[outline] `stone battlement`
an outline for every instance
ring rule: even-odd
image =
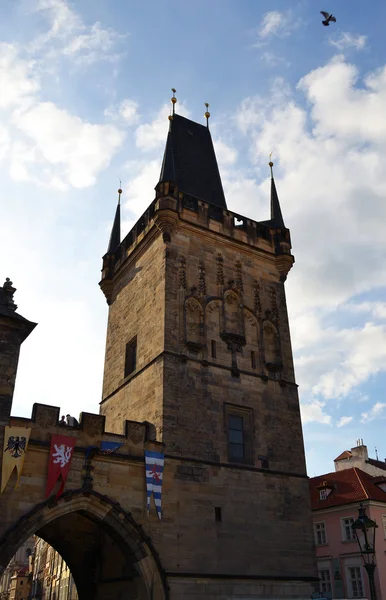
[[[94,445],[98,442],[103,441],[116,442],[122,444],[119,453],[127,453],[133,456],[143,456],[144,446],[160,449],[162,444],[155,442],[151,423],[125,420],[123,434],[112,433],[105,430],[105,416],[84,412],[80,414],[79,426],[73,427],[59,424],[60,408],[53,406],[35,403],[32,410],[32,415],[30,419],[22,417],[11,416],[9,425],[32,428],[31,439],[37,442],[49,442],[51,434],[59,434],[77,437],[77,446],[84,448]]]

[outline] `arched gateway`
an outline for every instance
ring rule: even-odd
[[[44,539],[60,553],[71,569],[77,587],[80,600],[117,600],[121,599],[149,600],[164,599],[168,597],[163,574],[158,557],[142,529],[128,512],[108,497],[92,491],[88,492],[80,489],[68,491],[55,502],[51,499],[35,506],[32,510],[20,518],[0,539],[0,570],[4,568],[22,543],[33,533]]]

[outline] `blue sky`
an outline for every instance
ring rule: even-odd
[[[10,276],[17,288],[16,300],[20,313],[39,324],[22,349],[13,413],[29,417],[33,401],[60,405],[64,412],[98,411],[102,380],[107,307],[98,286],[102,255],[106,249],[120,178],[123,186],[123,235],[151,201],[158,178],[168,124],[170,87],[177,87],[177,111],[203,123],[204,101],[210,102],[212,131],[229,208],[259,221],[268,217],[269,200],[268,155],[273,150],[277,185],[286,224],[290,227],[296,263],[288,278],[287,293],[297,378],[299,382],[309,475],[332,471],[334,457],[363,438],[373,456],[377,447],[380,458],[386,457],[385,427],[386,303],[385,294],[386,142],[386,51],[384,43],[385,5],[379,0],[371,2],[371,12],[363,1],[330,0],[326,5],[307,0],[296,3],[283,1],[180,0],[116,1],[17,0],[3,2],[0,31],[0,174],[2,182],[0,232],[0,277]],[[321,25],[320,9],[332,11],[338,21],[327,29]]]

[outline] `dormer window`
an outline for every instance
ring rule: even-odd
[[[320,485],[318,487],[319,494],[319,498],[321,501],[326,500],[331,493],[333,488],[333,486],[326,481],[322,481]]]

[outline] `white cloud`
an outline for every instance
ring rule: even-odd
[[[291,34],[300,24],[300,20],[296,18],[291,10],[284,12],[273,10],[264,14],[261,25],[257,33],[259,40],[255,45],[257,47],[264,45],[268,40],[270,38],[274,36],[279,37],[285,37]]]
[[[100,22],[96,22],[90,25],[85,24],[78,13],[71,8],[66,0],[39,0],[35,8],[39,12],[48,20],[50,27],[48,31],[36,37],[28,49],[31,54],[39,53],[41,61],[51,60],[60,55],[69,58],[77,64],[89,65],[102,60],[116,60],[120,56],[116,51],[116,47],[127,37],[110,28],[103,28]]]
[[[138,111],[138,103],[132,99],[126,98],[118,105],[108,107],[104,112],[105,116],[115,121],[121,121],[128,125],[133,125],[137,124],[140,118]]]
[[[268,98],[257,96],[245,99],[236,119],[240,129],[249,139],[251,160],[257,165],[266,160],[270,150],[274,151],[276,182],[285,221],[290,228],[296,262],[288,278],[287,293],[296,369],[301,394],[313,408],[313,399],[324,402],[352,397],[368,379],[386,369],[386,331],[383,321],[385,313],[384,302],[375,299],[355,315],[356,326],[341,328],[338,319],[354,309],[346,308],[357,295],[386,287],[386,268],[383,258],[386,248],[383,224],[386,217],[386,174],[382,166],[386,158],[386,130],[383,117],[386,100],[386,69],[382,68],[368,75],[360,85],[357,68],[340,57],[336,57],[324,66],[314,70],[301,79],[297,92],[303,92],[307,105],[300,104],[291,89],[281,80],[276,81]],[[260,185],[252,184],[259,199],[253,206],[248,203],[249,214],[257,220],[267,218],[261,211],[262,198],[268,199],[269,185],[267,181]],[[307,413],[320,421],[320,413],[314,408]],[[230,209],[240,210],[236,199]]]
[[[366,423],[374,420],[375,419],[380,417],[380,416],[383,412],[386,406],[386,403],[376,402],[378,403],[374,404],[370,411],[362,413],[361,418],[361,423]]]
[[[258,32],[259,37],[263,39],[275,34],[285,31],[286,26],[288,22],[288,18],[285,14],[278,11],[271,11],[266,13],[263,18],[261,26]]]
[[[301,409],[302,422],[305,424],[311,422],[318,422],[324,424],[331,424],[331,416],[322,412],[325,404],[322,402],[316,400],[309,403],[304,404],[302,403],[300,407]]]
[[[337,427],[340,428],[348,424],[353,420],[353,416],[342,416],[337,423]]]
[[[367,41],[367,37],[364,35],[357,35],[347,32],[342,32],[339,38],[335,40],[331,38],[329,40],[329,44],[337,48],[342,51],[348,48],[354,48],[357,50],[361,50],[365,48]]]
[[[150,123],[143,124],[138,127],[135,134],[137,147],[143,151],[151,151],[165,144],[169,123],[168,117],[170,113],[170,105],[165,103],[160,110],[154,120]],[[179,115],[188,117],[189,113],[182,103],[178,103],[176,113],[177,111]]]
[[[220,167],[220,169],[222,165],[227,166],[234,164],[236,162],[238,154],[236,149],[225,143],[221,138],[213,139],[214,149],[215,147],[216,156]]]
[[[80,189],[94,184],[97,174],[109,164],[111,157],[122,144],[125,135],[114,126],[86,123],[76,116],[50,102],[40,102],[26,111],[14,113],[13,119],[14,125],[31,140],[32,146],[24,145],[24,153],[19,143],[15,148],[17,151],[13,153],[13,176],[23,180],[28,179],[28,174],[31,168],[42,165],[47,167],[49,180],[56,175],[64,183]],[[47,183],[47,176],[43,182]]]
[[[33,71],[33,62],[21,59],[18,55],[18,50],[15,45],[0,43],[0,109],[7,109],[11,107],[24,105],[34,96],[39,89],[39,83]]]

